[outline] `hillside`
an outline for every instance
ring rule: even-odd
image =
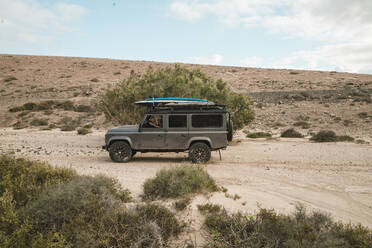
[[[256,120],[247,129],[251,131],[256,130],[269,131],[276,134],[300,121],[309,123],[310,128],[295,127],[305,135],[323,129],[331,129],[342,135],[346,134],[358,138],[371,141],[372,137],[371,123],[372,117],[372,75],[315,71],[264,69],[253,68],[183,64],[189,68],[198,68],[214,79],[220,78],[229,83],[234,91],[248,94],[255,102]],[[105,128],[112,125],[106,121],[103,115],[95,110],[94,104],[98,96],[108,87],[129,76],[131,70],[138,72],[143,72],[151,65],[154,69],[174,65],[169,63],[88,58],[37,56],[15,55],[0,55],[0,126],[21,128],[46,124],[43,122],[38,124],[37,120],[45,120],[49,124],[57,125],[67,121],[65,117],[76,120],[81,124],[92,123],[97,128]],[[52,110],[9,112],[9,109],[31,102],[37,103],[46,100],[72,101],[75,106],[61,106]]]

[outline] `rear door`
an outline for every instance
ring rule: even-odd
[[[187,148],[187,144],[189,137],[189,132],[188,128],[189,126],[188,121],[187,114],[171,114],[167,115],[167,123],[166,142],[166,147],[169,149],[173,149],[177,150],[178,149],[182,150]]]

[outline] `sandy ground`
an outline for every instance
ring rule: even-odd
[[[230,211],[242,210],[252,213],[257,210],[258,203],[263,207],[272,208],[281,213],[287,213],[292,212],[296,203],[302,203],[310,209],[315,209],[330,213],[334,218],[345,222],[358,223],[372,227],[372,146],[349,143],[312,143],[305,139],[276,139],[271,140],[245,140],[222,151],[222,161],[217,152],[213,152],[211,161],[205,167],[210,175],[216,180],[219,185],[227,188],[230,195],[237,194],[242,198],[235,200],[221,192],[207,196],[199,195],[194,197],[191,205],[185,214],[191,222],[190,233],[198,233],[202,221],[195,205],[210,202],[220,204]],[[26,130],[0,129],[0,153],[14,153],[18,156],[22,156],[48,162],[57,166],[65,166],[75,169],[78,173],[89,175],[102,174],[116,178],[137,197],[142,193],[142,185],[146,179],[154,176],[158,170],[184,163],[190,163],[187,159],[187,153],[155,153],[137,154],[131,162],[123,164],[111,162],[107,152],[100,149],[103,143],[104,131],[96,131],[85,136],[80,136],[73,132]]]

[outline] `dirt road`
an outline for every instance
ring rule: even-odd
[[[334,218],[345,222],[360,223],[372,227],[372,146],[349,143],[328,143],[322,144],[312,143],[304,139],[282,139],[278,140],[243,140],[240,144],[228,147],[227,151],[222,151],[222,158],[221,162],[217,153],[213,152],[211,162],[204,166],[219,185],[224,186],[231,195],[237,194],[242,198],[235,200],[231,199],[221,192],[213,194],[210,198],[203,196],[196,196],[191,207],[195,209],[197,204],[204,203],[208,201],[220,204],[230,211],[241,210],[251,212],[257,210],[257,203],[264,207],[273,208],[279,212],[284,213],[291,212],[298,201],[311,209],[318,209],[331,213]],[[46,161],[54,165],[71,167],[79,173],[88,175],[103,174],[116,178],[137,197],[142,193],[142,185],[145,179],[153,177],[159,169],[174,166],[181,163],[189,163],[186,153],[175,154],[171,153],[158,154],[154,153],[137,154],[132,162],[124,164],[112,163],[107,152],[100,149],[103,142],[104,131],[96,131],[85,136],[79,136],[74,132],[61,132],[56,130],[50,131],[0,129],[0,152],[6,153],[10,152],[16,155]]]

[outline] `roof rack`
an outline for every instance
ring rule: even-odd
[[[204,99],[184,98],[150,98],[142,101],[134,102],[139,105],[143,105],[147,106],[147,112],[202,112],[209,111],[226,112],[226,105],[221,105],[215,104],[215,103]]]
[[[214,102],[209,101],[204,99],[186,98],[149,98],[144,100],[135,102],[135,104],[142,105],[153,105],[151,106],[160,105],[214,105]]]

